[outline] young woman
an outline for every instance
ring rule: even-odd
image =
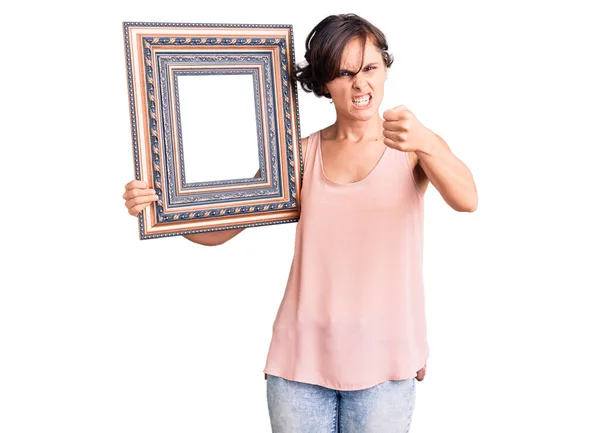
[[[379,433],[408,432],[415,403],[415,380],[424,380],[429,352],[427,340],[422,272],[423,225],[423,196],[430,181],[454,210],[473,212],[477,206],[477,192],[470,171],[450,150],[444,140],[427,128],[405,106],[398,106],[378,116],[388,69],[393,63],[384,34],[369,22],[353,14],[327,16],[312,30],[306,41],[306,61],[295,68],[295,78],[306,91],[331,99],[336,111],[336,122],[302,140],[304,163],[301,216],[296,229],[295,253],[286,289],[276,317],[265,369],[269,412],[273,433],[375,432]],[[124,198],[130,214],[136,215],[158,196],[142,182],[133,180],[126,187]],[[218,245],[232,238],[244,229],[186,235],[187,240],[206,245]]]

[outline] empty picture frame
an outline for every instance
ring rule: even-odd
[[[159,198],[138,215],[140,238],[144,239],[298,221],[300,204],[299,190],[302,177],[302,161],[296,85],[290,79],[294,62],[293,30],[290,25],[148,23],[123,22],[135,176],[155,189]]]

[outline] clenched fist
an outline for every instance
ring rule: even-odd
[[[431,141],[433,132],[425,127],[406,106],[401,105],[385,111],[383,115],[384,120],[383,125],[384,144],[394,149],[407,152],[411,151],[418,152],[425,152],[427,147]]]

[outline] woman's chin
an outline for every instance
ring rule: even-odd
[[[378,108],[370,104],[368,108],[365,108],[357,109],[353,107],[349,110],[351,117],[352,117],[363,120],[367,120],[372,118],[373,116],[378,114]]]

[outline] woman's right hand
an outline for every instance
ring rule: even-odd
[[[158,200],[155,190],[148,187],[147,183],[143,181],[134,180],[126,184],[123,196],[125,200],[125,205],[128,209],[129,215],[136,216],[152,202]]]

